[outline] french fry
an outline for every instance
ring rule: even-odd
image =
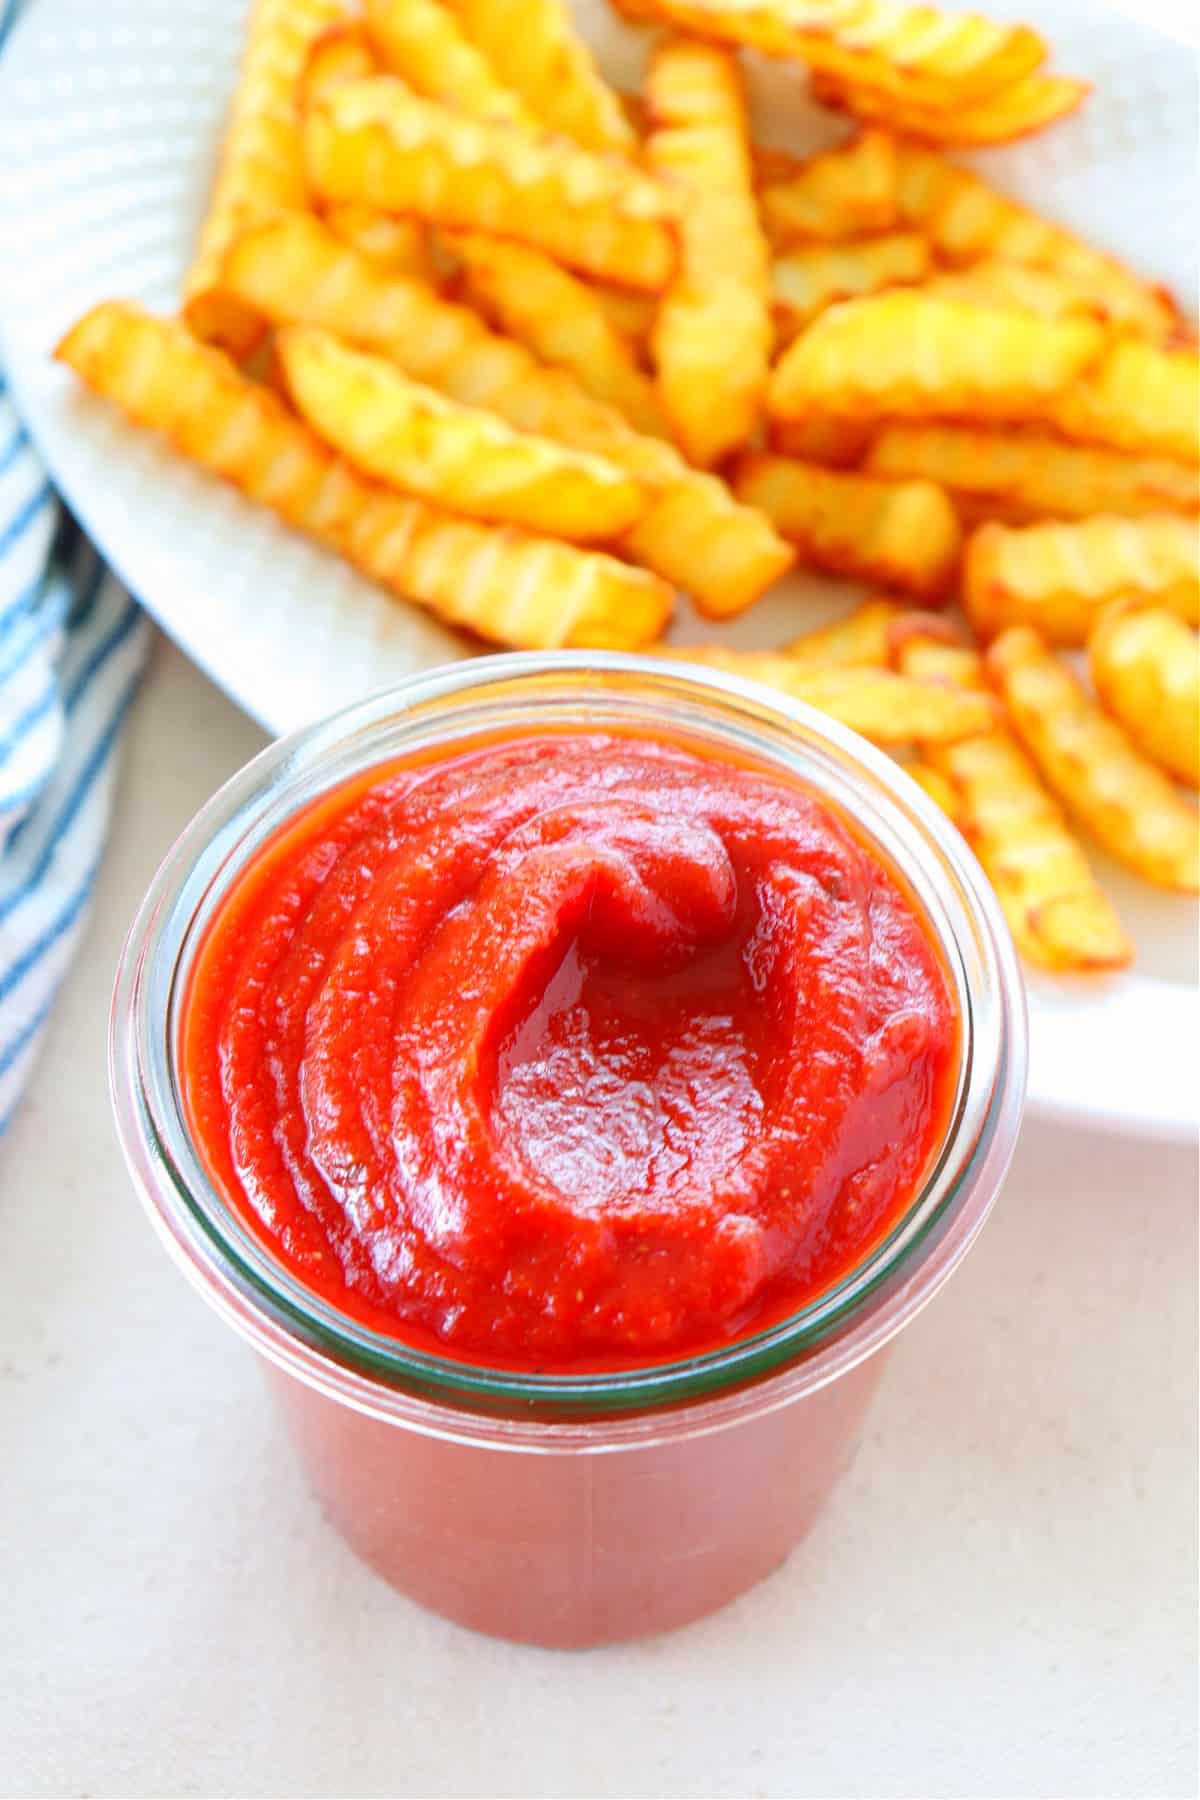
[[[1052,423],[1069,438],[1154,456],[1174,457],[1195,463],[1200,461],[1200,359],[1195,350],[1165,350],[1129,339],[1120,339],[1112,343],[1096,367],[1059,396],[1051,412]]]
[[[1137,458],[1110,451],[1066,444],[1055,436],[1034,431],[988,431],[965,426],[898,423],[884,426],[873,439],[863,459],[863,470],[891,480],[924,478],[947,488],[962,512],[961,501],[975,502],[983,515],[1015,523],[1081,518],[1098,513],[1136,515],[1167,510],[1200,513],[1200,468],[1168,459]]]
[[[858,87],[818,74],[813,81],[814,98],[861,121],[880,124],[924,142],[945,147],[979,147],[1006,143],[1035,133],[1078,110],[1092,89],[1090,82],[1033,72],[979,100],[949,109],[936,110],[893,96]]]
[[[776,454],[835,468],[851,468],[860,464],[872,441],[873,432],[871,424],[858,420],[829,417],[813,413],[794,420],[772,422],[769,435],[770,447]]]
[[[962,809],[961,802],[952,782],[929,762],[905,761],[903,765],[905,772],[954,823],[961,824]]]
[[[571,138],[587,149],[631,154],[637,148],[637,137],[619,97],[599,73],[589,47],[573,25],[565,0],[521,0],[518,6],[499,4],[494,0],[448,0],[471,40],[476,43],[503,82],[521,97],[527,109],[549,129]]]
[[[954,165],[938,152],[909,142],[896,146],[897,211],[902,224],[928,235],[938,256],[954,264],[971,263],[983,258],[1001,259],[1043,268],[1090,283],[1102,313],[1155,342],[1163,342],[1178,329],[1178,313],[1168,295],[1152,284],[1142,281],[1116,260],[996,191],[978,175]]]
[[[896,220],[896,168],[893,141],[887,133],[869,129],[856,135],[849,143],[808,157],[784,178],[764,186],[759,197],[764,225],[774,245],[787,246],[799,240],[832,241],[888,231]]]
[[[831,303],[901,285],[922,282],[930,270],[930,256],[927,242],[916,233],[894,233],[828,245],[798,246],[775,260],[772,269],[772,291],[776,317],[783,332],[792,337]]]
[[[1118,323],[1106,309],[1104,298],[1087,279],[999,258],[984,258],[961,267],[940,269],[924,283],[925,291],[943,298],[1057,319],[1083,317]]]
[[[925,747],[928,770],[951,789],[954,804],[946,808],[967,837],[992,884],[1018,948],[1031,962],[1057,972],[1119,968],[1132,961],[1133,950],[1110,901],[1097,883],[1085,853],[1035,767],[1007,729],[998,726],[952,745]],[[894,666],[910,676],[978,691],[987,685],[982,655],[960,643],[941,616],[911,614],[893,621],[890,631]]]
[[[767,455],[751,455],[742,460],[734,477],[734,491],[743,502],[761,509],[799,550],[802,560],[823,569],[931,599],[944,595],[953,577],[962,547],[962,531],[954,508],[942,490],[925,481],[893,483]]]
[[[298,78],[297,102],[302,111],[339,87],[380,73],[380,62],[368,33],[357,20],[344,18],[337,23],[326,28],[311,43]]]
[[[480,118],[511,122],[536,131],[540,124],[514,91],[502,81],[486,57],[466,33],[451,9],[438,0],[366,0],[365,17],[368,31],[386,68],[398,75],[418,93]]]
[[[1050,786],[1067,807],[1117,859],[1155,885],[1191,892],[1200,891],[1200,815],[1180,795],[1163,772],[1139,752],[1126,733],[1093,702],[1073,674],[1032,627],[1012,626],[993,642],[987,654],[987,667],[1016,732]]]
[[[673,475],[665,478],[655,500],[625,541],[625,552],[685,590],[702,616],[721,619],[733,617],[747,609],[792,566],[797,555],[762,511],[739,502],[721,479],[690,468],[680,460]]]
[[[682,449],[692,463],[707,467],[751,438],[766,388],[773,333],[770,310],[769,252],[760,227],[752,186],[744,95],[736,62],[727,52],[688,40],[671,40],[652,52],[645,88],[651,127],[645,148],[649,165],[668,180],[676,179],[689,198],[681,221],[681,263],[660,304],[652,335],[659,399]]]
[[[1118,606],[1105,610],[1093,629],[1088,644],[1091,677],[1101,700],[1143,753],[1172,774],[1196,787],[1200,785],[1200,651],[1196,635],[1174,614],[1164,609]]]
[[[1020,420],[1040,417],[1104,348],[1105,330],[1090,320],[1049,321],[930,297],[919,290],[900,289],[837,304],[820,315],[787,349],[774,368],[768,395],[769,411],[779,419],[803,417],[809,411],[846,417],[961,417]]]
[[[997,23],[971,13],[946,14],[929,5],[898,0],[807,0],[798,5],[787,0],[617,0],[618,9],[630,17],[655,19],[720,42],[750,47],[768,54],[803,61],[813,69],[869,91],[897,95],[921,107],[949,109],[993,93],[1020,80],[1044,61],[1045,45],[1030,27]]]
[[[640,352],[645,353],[657,310],[657,299],[651,295],[613,287],[595,280],[587,282],[589,289],[615,329],[637,346]]]
[[[455,233],[447,241],[464,266],[466,296],[507,334],[525,344],[540,360],[571,372],[584,390],[619,410],[639,430],[666,437],[670,433],[649,377],[639,365],[631,344],[611,322],[593,288],[537,250],[476,233]]]
[[[627,531],[646,508],[643,491],[629,475],[598,458],[514,430],[492,414],[461,405],[403,375],[391,362],[353,350],[317,327],[294,326],[280,332],[276,345],[288,391],[299,412],[323,440],[366,475],[467,517],[517,525],[545,535],[582,542],[612,540]]]
[[[756,187],[760,189],[791,180],[799,174],[804,164],[805,159],[793,152],[778,146],[765,146],[752,141],[751,148],[752,167]]]
[[[355,203],[330,207],[324,215],[326,223],[338,238],[368,258],[384,272],[415,275],[423,279],[432,279],[434,268],[426,228],[414,220],[395,217]]]
[[[586,395],[566,373],[540,366],[521,345],[491,333],[472,310],[448,302],[420,281],[385,275],[337,241],[314,218],[293,213],[247,232],[227,257],[222,280],[276,324],[311,323],[389,356],[408,373],[464,405],[489,408],[513,427],[605,458],[633,475],[654,497],[624,546],[628,554],[690,593],[699,609],[712,617],[728,617],[749,607],[793,562],[795,554],[762,513],[738,503],[721,480],[691,469],[668,443],[636,433],[619,413]]]
[[[1135,599],[1169,609],[1193,626],[1200,624],[1200,533],[1195,520],[1171,514],[1151,514],[1136,518],[1101,515],[1066,523],[1050,523],[1014,529],[997,524],[983,525],[970,535],[964,555],[962,589],[965,610],[974,627],[985,639],[1012,625],[1032,626],[1053,645],[1082,646],[1103,609],[1116,600]]]
[[[809,631],[787,645],[786,653],[794,659],[819,666],[865,665],[887,667],[889,659],[889,633],[891,625],[903,612],[903,602],[877,597],[865,601],[847,616],[827,626]]]
[[[336,235],[386,269],[432,277],[433,267],[427,229],[415,220],[399,218],[354,202],[325,209],[325,221]],[[302,111],[336,88],[379,72],[379,62],[366,31],[357,22],[330,27],[313,45],[299,81],[299,101]]]
[[[865,666],[823,668],[807,665],[783,652],[759,652],[707,645],[655,648],[655,656],[695,663],[758,682],[825,713],[880,746],[888,748],[913,743],[928,745],[949,743],[988,730],[998,718],[998,709],[988,695],[915,680],[889,670]]]
[[[299,129],[296,87],[314,41],[341,16],[340,0],[255,0],[248,21],[241,67],[211,198],[195,253],[183,283],[183,312],[192,331],[202,338],[228,346],[238,357],[248,354],[262,335],[261,320],[219,289],[218,274],[224,252],[241,227],[282,207],[303,206],[306,192]]]
[[[534,245],[574,268],[630,286],[657,291],[670,279],[677,254],[672,224],[681,202],[658,182],[616,158],[594,156],[560,139],[538,138],[514,125],[474,119],[412,95],[396,77],[381,76],[337,89],[309,109],[303,130],[309,181],[326,202],[360,201],[387,211],[408,213],[439,225],[487,231]]]
[[[113,302],[96,307],[68,333],[55,354],[137,424],[161,432],[185,455],[228,481],[292,525],[344,557],[397,595],[426,607],[446,622],[515,648],[638,648],[658,637],[671,611],[672,595],[665,583],[607,556],[444,515],[419,501],[403,498],[357,476],[331,453],[270,391],[246,379],[224,353],[201,344],[177,321],[153,318],[132,305]]]

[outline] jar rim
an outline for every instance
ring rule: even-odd
[[[763,1407],[823,1384],[880,1346],[941,1284],[981,1227],[1012,1152],[1024,1094],[1026,1047],[1023,991],[1015,951],[989,884],[956,828],[891,759],[821,713],[724,671],[621,653],[557,652],[490,656],[431,670],[280,739],[262,751],[207,802],[168,852],[130,929],[117,974],[110,1029],[110,1074],[119,1134],[137,1189],[169,1249],[212,1304],[266,1356],[345,1403],[443,1435],[474,1437],[499,1425],[558,1438],[581,1421],[616,1445],[647,1415],[686,1408],[689,1430],[704,1429],[714,1406],[754,1388]],[[505,728],[543,729],[553,715],[580,730],[620,723],[738,750],[805,783],[834,805],[906,884],[940,950],[956,991],[962,1034],[958,1087],[943,1140],[920,1189],[889,1233],[839,1281],[781,1320],[713,1349],[614,1372],[535,1374],[431,1354],[355,1321],[309,1289],[242,1223],[216,1189],[187,1127],[176,1055],[181,997],[205,925],[265,841],[313,799],[377,765],[433,748],[458,749]]]

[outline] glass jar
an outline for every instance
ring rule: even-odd
[[[109,1045],[117,1125],[135,1184],[166,1247],[213,1308],[262,1355],[311,1481],[330,1518],[379,1573],[422,1603],[474,1629],[545,1645],[582,1646],[671,1628],[713,1610],[774,1569],[805,1533],[852,1456],[888,1344],[946,1280],[982,1226],[1011,1158],[1023,1103],[1026,1051],[1023,993],[1014,951],[988,884],[957,831],[892,761],[825,717],[730,676],[646,658],[571,653],[487,657],[425,674],[270,746],[207,803],[167,856],[130,931],[117,977]],[[241,873],[288,818],[349,779],[406,756],[458,751],[481,739],[562,728],[638,730],[773,767],[821,793],[904,880],[940,947],[962,1018],[961,1068],[947,1134],[924,1185],[893,1230],[849,1275],[788,1318],[716,1350],[617,1373],[538,1376],[426,1354],[358,1324],[306,1289],[227,1207],[210,1181],[185,1123],[178,1062],[182,998],[206,926]]]

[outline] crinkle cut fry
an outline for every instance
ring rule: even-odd
[[[462,264],[466,297],[508,335],[527,346],[541,361],[568,370],[589,394],[620,411],[637,430],[666,437],[670,434],[650,377],[638,362],[631,343],[614,324],[593,287],[536,249],[477,233],[451,233],[442,236]]]
[[[1032,430],[990,431],[971,426],[913,424],[887,424],[875,434],[863,459],[864,470],[892,480],[922,478],[942,484],[959,502],[977,501],[982,512],[1006,523],[1032,523],[1042,520],[1085,518],[1094,514],[1115,513],[1133,516],[1168,510],[1194,514],[1200,511],[1200,467],[1169,459],[1138,457],[1100,448],[1068,444],[1054,434]]]
[[[775,260],[772,271],[772,292],[776,313],[782,328],[795,334],[832,303],[901,285],[922,283],[931,268],[927,242],[917,233],[892,233],[826,245],[796,245]]]
[[[1103,314],[1159,344],[1178,330],[1179,313],[1169,294],[1154,284],[1143,281],[1115,259],[997,191],[976,174],[957,165],[938,152],[914,143],[900,142],[896,144],[897,209],[903,223],[926,234],[938,255],[951,264],[970,264],[982,258],[996,258],[1048,269],[1091,283]]]
[[[824,668],[809,665],[785,652],[760,652],[710,645],[658,648],[656,656],[692,662],[755,681],[821,711],[880,746],[890,748],[916,742],[924,746],[952,742],[986,731],[995,721],[998,710],[985,692],[961,692],[948,685],[915,680],[889,670],[861,664]]]
[[[773,56],[802,61],[815,71],[869,91],[894,95],[921,107],[946,110],[988,96],[1022,79],[1045,61],[1046,45],[1029,26],[998,23],[976,14],[943,12],[933,6],[901,0],[822,0],[796,8],[776,0],[615,0],[618,10],[633,19],[662,22],[723,43],[753,48]]]
[[[1058,972],[1120,968],[1133,961],[1133,948],[1107,895],[1096,880],[1085,852],[1031,760],[1006,728],[1000,726],[952,745],[926,747],[923,754],[934,775],[949,785],[953,798],[949,811],[970,842],[992,884],[1020,952],[1038,966]],[[892,622],[892,652],[895,666],[908,674],[980,690],[987,686],[982,656],[954,639],[941,616],[910,615]]]
[[[589,47],[572,23],[569,5],[562,0],[520,0],[520,4],[497,4],[495,0],[447,0],[468,33],[509,88],[520,95],[527,109],[551,130],[566,135],[590,150],[632,154],[637,148],[637,136],[618,95],[607,84],[596,65]]]
[[[895,483],[764,454],[743,457],[734,475],[734,490],[741,500],[764,511],[785,537],[796,544],[803,560],[830,572],[872,582],[930,600],[944,596],[955,574],[962,546],[962,532],[954,507],[940,487],[923,481]]]
[[[364,480],[335,458],[272,392],[247,380],[223,353],[201,344],[177,321],[156,319],[131,305],[111,301],[92,310],[66,336],[56,352],[87,384],[117,405],[133,422],[161,432],[181,451],[396,593],[428,608],[447,623],[517,648],[590,647],[637,648],[656,639],[665,625],[674,598],[666,584],[613,558],[557,542],[454,518]]]
[[[1114,601],[1135,598],[1169,608],[1194,627],[1200,622],[1200,534],[1195,521],[1170,512],[1130,517],[1097,515],[1079,520],[1012,528],[989,522],[969,537],[963,565],[963,605],[974,627],[984,639],[1015,623],[1031,625],[1054,644],[1066,647],[1082,645],[1103,609]]]
[[[410,378],[386,358],[353,349],[317,326],[285,327],[275,340],[286,387],[298,412],[325,442],[364,474],[457,514],[575,541],[610,541],[625,533],[646,508],[646,494],[629,473],[604,460],[513,429],[489,411],[463,405]]]
[[[619,413],[586,395],[566,373],[539,365],[522,345],[491,333],[471,309],[452,304],[423,282],[385,275],[334,238],[313,218],[294,213],[247,232],[227,258],[223,279],[278,324],[315,323],[338,335],[384,352],[411,375],[465,405],[489,408],[515,428],[606,457],[654,491],[652,503],[623,546],[633,558],[688,592],[706,615],[725,618],[746,609],[790,567],[796,555],[761,512],[738,503],[722,480],[691,468],[666,441],[637,434]]]
[[[465,32],[451,9],[440,0],[366,0],[365,13],[367,28],[386,67],[427,98],[457,107],[476,117],[518,123],[533,131],[539,128],[538,121],[521,100],[499,77],[486,57]]]
[[[828,77],[814,77],[813,96],[822,103],[862,121],[881,124],[923,142],[949,148],[982,147],[1010,142],[1036,133],[1077,111],[1091,91],[1091,83],[1067,77],[1047,75],[1035,71],[979,100],[947,110],[929,108]]]
[[[772,341],[769,256],[753,193],[746,112],[740,73],[729,53],[689,40],[669,40],[652,52],[646,86],[650,130],[645,151],[650,166],[689,194],[680,224],[681,254],[677,276],[663,295],[652,335],[659,398],[681,447],[692,463],[707,468],[749,440],[757,424],[766,387]]]
[[[531,134],[512,124],[474,118],[413,95],[395,76],[380,76],[338,89],[310,108],[303,131],[309,179],[324,202],[361,201],[386,211],[412,214],[435,225],[487,231],[534,245],[582,272],[636,288],[659,291],[671,277],[677,257],[675,226],[681,198],[641,171],[615,157],[591,154],[565,140]]]
[[[896,163],[893,139],[887,132],[872,129],[861,131],[847,143],[810,156],[790,167],[787,174],[762,186],[759,198],[764,225],[776,246],[788,246],[800,240],[820,243],[887,231],[896,223]]]
[[[1043,417],[1104,349],[1107,334],[1096,321],[1083,319],[1052,321],[945,300],[910,288],[898,288],[830,306],[797,337],[773,368],[767,408],[776,419],[802,418],[810,412],[845,418],[980,418],[1023,421]]]
[[[1093,702],[1073,674],[1031,626],[1012,626],[993,642],[987,653],[988,673],[1003,699],[1014,730],[1064,804],[1117,859],[1155,885],[1190,892],[1200,890],[1200,816],[1156,765],[1140,753],[1126,733]]]
[[[239,227],[277,208],[304,205],[305,186],[297,104],[298,83],[313,43],[341,16],[341,0],[254,0],[248,19],[243,56],[209,205],[183,286],[184,314],[196,335],[225,345],[239,357],[249,353],[262,335],[261,321],[221,291],[217,274],[225,251]]]

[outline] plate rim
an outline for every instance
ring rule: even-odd
[[[223,693],[273,736],[281,729],[255,688],[251,673],[220,664],[202,647],[197,647],[179,608],[172,610],[165,592],[147,590],[127,573],[128,562],[137,563],[136,549],[128,555],[119,540],[119,519],[104,509],[103,465],[86,469],[89,455],[96,462],[94,449],[82,450],[78,465],[59,455],[53,402],[47,404],[46,353],[27,350],[8,318],[0,292],[0,362],[4,366],[11,398],[57,489],[104,556],[158,625]],[[1112,1103],[1111,1094],[1104,1105],[1093,1104],[1087,1095],[1064,1093],[1062,1081],[1046,1073],[1038,1049],[1037,978],[1027,984],[1031,997],[1031,1063],[1027,1107],[1030,1115],[1072,1128],[1106,1132],[1160,1142],[1194,1141],[1200,1128],[1200,1096],[1194,1109],[1172,1111]],[[1156,988],[1170,993],[1175,1027],[1182,1023],[1186,1041],[1163,1053],[1174,1056],[1200,1051],[1200,987],[1137,973],[1118,978],[1136,984],[1136,992],[1153,1000]],[[19,19],[0,61],[0,96],[11,78],[8,71],[31,57],[55,6],[44,2]],[[1172,39],[1126,14],[1116,14],[1125,26],[1156,42],[1162,54],[1177,46]],[[11,208],[0,185],[0,223]],[[64,392],[70,384],[62,371]],[[1176,1029],[1164,1034],[1176,1040]],[[217,486],[216,476],[203,477]]]

